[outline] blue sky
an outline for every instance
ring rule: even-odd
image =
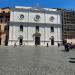
[[[75,9],[75,0],[0,0],[0,7],[8,7],[21,6],[30,6],[35,7],[38,3],[40,7],[54,8],[64,8],[71,9]]]

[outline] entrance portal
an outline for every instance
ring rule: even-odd
[[[54,45],[54,38],[52,38],[51,41],[51,45]]]
[[[35,37],[35,45],[40,45],[40,38],[41,34],[37,32],[33,34],[33,37]]]
[[[40,45],[40,37],[35,37],[35,45]]]

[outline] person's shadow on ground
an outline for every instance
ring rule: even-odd
[[[64,52],[68,52],[70,51],[62,50],[60,51]]]
[[[71,63],[75,63],[75,58],[68,58],[70,59],[69,62]]]

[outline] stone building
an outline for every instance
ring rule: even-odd
[[[58,43],[62,43],[62,19],[61,12],[57,9],[41,8],[26,7],[18,6],[16,7],[12,9],[11,8],[10,16],[9,31],[9,38],[8,45],[14,45],[16,42],[16,45],[24,45],[22,44],[29,45],[37,45],[46,46],[48,42],[49,46],[52,45],[58,45]]]
[[[7,6],[6,8],[0,8],[0,45],[7,45],[8,43],[8,36],[9,38],[8,33],[10,32],[8,30],[9,26],[8,28],[8,23],[10,19],[10,10]]]

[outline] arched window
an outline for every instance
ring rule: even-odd
[[[23,25],[20,25],[20,31],[23,31]]]
[[[39,32],[39,26],[36,26],[36,32]]]

